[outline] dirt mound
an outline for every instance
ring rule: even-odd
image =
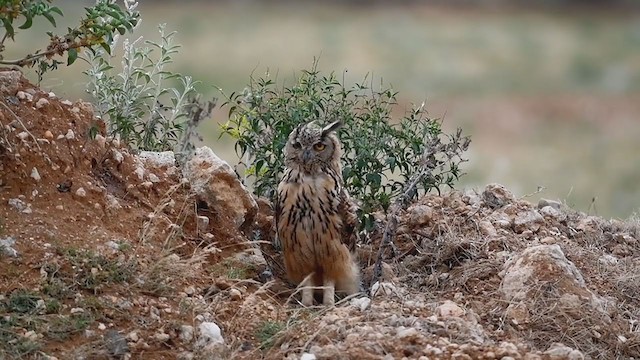
[[[90,104],[65,102],[25,81],[18,72],[0,70],[0,300],[0,358],[106,358],[185,359],[213,358],[370,359],[402,358],[445,359],[527,359],[640,358],[640,260],[640,221],[610,221],[578,213],[555,201],[541,200],[535,205],[514,196],[501,185],[489,185],[481,194],[471,191],[423,196],[401,215],[398,236],[385,252],[382,280],[371,285],[371,265],[375,262],[385,217],[378,215],[378,228],[357,248],[368,292],[340,300],[334,308],[301,308],[296,290],[284,281],[280,255],[270,244],[274,234],[270,203],[258,198],[254,227],[238,224],[249,219],[236,207],[215,202],[235,198],[197,195],[203,191],[228,191],[200,182],[197,191],[174,164],[170,154],[134,154],[116,139],[106,138],[104,123],[93,115]],[[223,187],[238,192],[247,191],[236,185]],[[228,220],[232,210],[236,221]]]

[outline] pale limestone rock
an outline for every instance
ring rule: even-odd
[[[197,149],[193,158],[186,163],[183,172],[184,177],[188,179],[192,189],[200,200],[204,201],[222,217],[232,221],[236,228],[242,229],[252,224],[254,218],[257,213],[257,203],[241,182],[229,164],[222,160],[208,147],[202,147]]]

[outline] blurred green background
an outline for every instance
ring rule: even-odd
[[[393,86],[399,93],[398,115],[413,103],[425,102],[432,117],[445,117],[445,128],[461,127],[473,140],[462,186],[480,188],[490,182],[503,183],[519,197],[536,192],[539,186],[546,189],[528,199],[535,202],[540,197],[559,199],[579,210],[608,217],[627,218],[640,208],[640,7],[636,1],[542,1],[534,7],[523,1],[436,1],[414,2],[373,1],[290,2],[237,1],[142,1],[139,8],[143,21],[134,36],[157,40],[157,24],[167,22],[167,29],[179,31],[175,39],[182,47],[172,68],[202,82],[200,89],[205,95],[220,97],[217,86],[229,93],[242,90],[251,75],[263,76],[267,71],[281,82],[292,79],[296,71],[311,67],[314,57],[320,57],[319,69],[344,73],[347,83],[361,81],[367,73]],[[79,61],[71,67],[47,74],[41,85],[68,99],[88,98],[84,91],[86,79],[80,72],[87,66]],[[46,46],[48,25],[42,19],[34,29],[16,35],[16,43],[7,42],[6,60]],[[227,109],[221,109],[200,129],[208,146],[233,164],[237,161],[230,139],[218,139],[218,123],[226,121]],[[80,17],[88,1],[56,1],[66,14],[58,25],[60,33]],[[27,71],[29,78],[37,79],[32,70]]]

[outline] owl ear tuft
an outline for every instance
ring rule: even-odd
[[[323,137],[330,133],[330,132],[334,131],[343,126],[343,124],[341,120],[338,120],[326,126],[322,129],[322,135]]]

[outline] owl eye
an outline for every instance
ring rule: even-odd
[[[316,151],[320,151],[324,150],[326,146],[324,145],[326,144],[320,143],[316,143],[315,145],[314,143],[314,148]]]
[[[300,142],[295,142],[294,141],[293,146],[295,149],[300,149],[302,146]]]

